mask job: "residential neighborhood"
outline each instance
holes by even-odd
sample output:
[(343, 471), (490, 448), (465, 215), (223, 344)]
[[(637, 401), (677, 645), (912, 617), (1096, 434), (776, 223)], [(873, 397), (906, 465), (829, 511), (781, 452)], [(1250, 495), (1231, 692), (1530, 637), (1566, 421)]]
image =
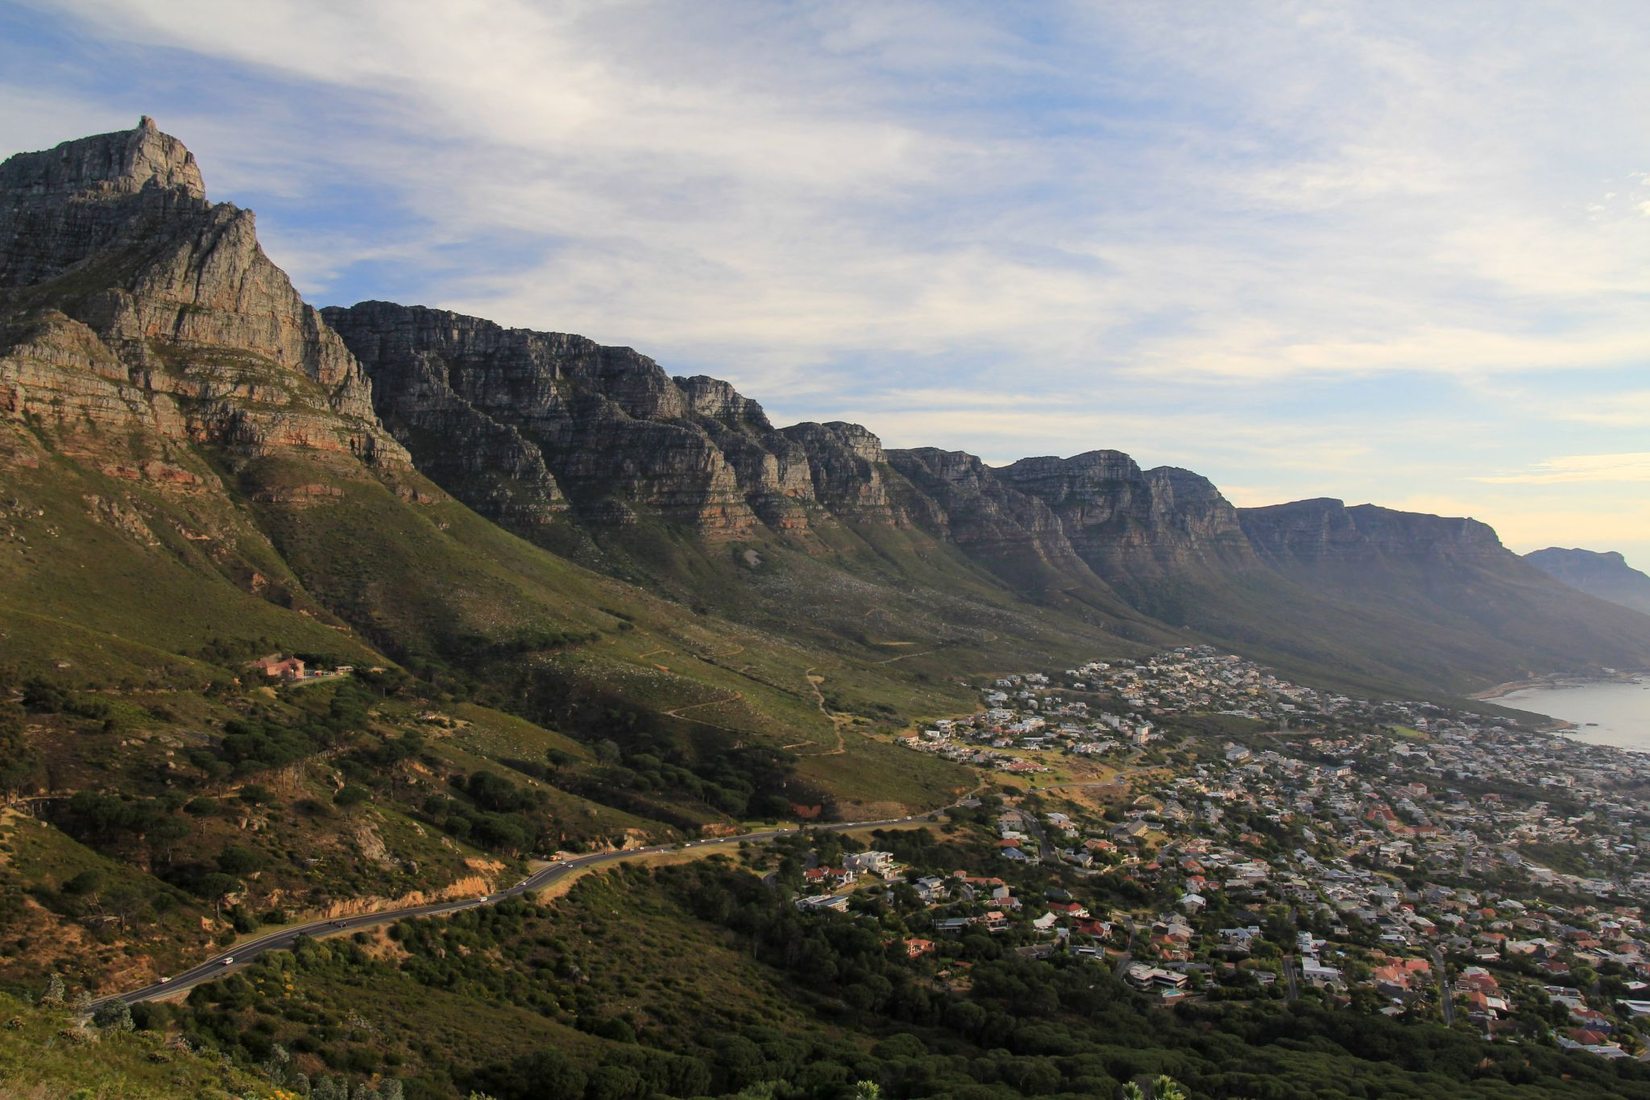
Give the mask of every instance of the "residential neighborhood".
[(1197, 646), (1135, 662), (1114, 661), (1000, 679), (982, 687), (978, 713), (925, 724), (903, 744), (988, 769), (994, 786), (956, 808), (946, 832), (978, 856), (967, 866), (933, 866), (900, 850), (842, 854), (804, 871), (799, 908), (898, 916), (910, 958), (946, 971), (949, 939), (978, 934), (1003, 938), (1022, 953), (1083, 955), (1163, 1002), (1314, 998), (1355, 1011), (1428, 1016), (1496, 1040), (1543, 1041), (1609, 1058), (1645, 1056), (1650, 1014), (1650, 931), (1645, 928), (1650, 757), (1529, 730), (1506, 718), (1416, 702), (1366, 700), (1292, 684), (1245, 659)]

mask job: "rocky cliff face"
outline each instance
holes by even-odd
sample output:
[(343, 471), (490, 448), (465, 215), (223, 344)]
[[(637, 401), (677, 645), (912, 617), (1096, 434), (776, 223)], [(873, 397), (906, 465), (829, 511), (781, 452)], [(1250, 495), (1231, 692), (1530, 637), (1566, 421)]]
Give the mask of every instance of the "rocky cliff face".
[[(874, 574), (920, 608), (964, 588), (1002, 607), (1024, 608), (1026, 598), (1082, 621), (1161, 640), (1165, 625), (1302, 662), (1333, 660), (1374, 681), (1426, 680), (1441, 661), (1482, 679), (1530, 665), (1640, 664), (1650, 652), (1641, 616), (1577, 596), (1505, 550), (1485, 525), (1324, 500), (1237, 511), (1206, 478), (1179, 468), (1144, 470), (1120, 451), (1023, 460), (996, 470), (968, 454), (927, 449), (888, 452), (865, 427), (839, 422), (775, 427), (757, 404), (713, 377), (672, 378), (647, 356), (566, 334), (514, 329), (444, 311), (374, 302), (315, 313), (259, 248), (250, 212), (208, 202), (194, 158), (147, 120), (134, 130), (75, 141), (0, 164), (0, 428), (0, 463), (39, 470), (46, 451), (92, 462), (96, 476), (148, 481), (168, 492), (201, 491), (229, 467), (244, 497), (305, 507), (346, 498), (344, 483), (371, 481), (407, 500), (430, 498), (416, 466), (482, 514), (572, 553), (592, 549), (589, 533), (637, 531), (594, 548), (601, 567), (697, 600), (703, 576), (736, 561), (744, 598), (758, 600), (756, 555), (726, 555), (654, 535), (662, 526), (721, 540), (781, 534), (808, 549), (805, 568), (771, 584), (773, 618), (787, 622)], [(323, 567), (335, 553), (304, 536), (290, 546)], [(98, 516), (123, 516), (98, 485)], [(353, 577), (328, 593), (341, 602), (358, 594)], [(234, 576), (261, 571), (250, 556)]]
[(17, 155), (0, 164), (0, 194), (6, 196), (0, 210), (0, 286), (23, 286), (51, 279), (98, 252), (142, 243), (144, 236), (176, 214), (196, 215), (208, 208), (204, 185), (193, 156), (175, 138), (162, 134), (146, 116), (135, 130), (67, 142), (48, 152)]
[(1374, 561), (1495, 562), (1510, 556), (1490, 526), (1469, 518), (1451, 518), (1397, 511), (1367, 504), (1349, 507), (1337, 499), (1321, 498), (1239, 511), (1243, 531), (1266, 561), (1283, 569), (1323, 564), (1366, 565)]
[(513, 501), (536, 500), (542, 514), (569, 505), (581, 521), (601, 526), (626, 525), (651, 515), (717, 537), (739, 537), (761, 526), (794, 533), (834, 518), (894, 520), (882, 474), (886, 461), (877, 437), (855, 424), (803, 424), (776, 431), (758, 404), (740, 395), (727, 383), (707, 377), (671, 378), (652, 360), (627, 348), (605, 347), (578, 336), (503, 328), (491, 322), (438, 310), (372, 302), (324, 311), (327, 320), (365, 365), (375, 381), (378, 411), (428, 474), (486, 514), (519, 525), (519, 519), (474, 484), (474, 470), (447, 455), (448, 449), (501, 448), (512, 456), (507, 476)]
[(1650, 576), (1629, 566), (1620, 552), (1596, 552), (1583, 549), (1567, 549), (1551, 547), (1524, 555), (1524, 560), (1560, 582), (1597, 598), (1650, 615)]
[(291, 447), (353, 454), (371, 462), (406, 463), (405, 451), (379, 426), (372, 412), (369, 381), (341, 341), (329, 331), (258, 245), (252, 212), (208, 202), (193, 156), (146, 117), (135, 130), (70, 141), (50, 151), (16, 155), (0, 166), (0, 413), (30, 419), (71, 435), (141, 426), (176, 441), (211, 442), (250, 455)]
[(1044, 457), (1024, 459), (996, 472), (1003, 480), (1021, 492), (1042, 501), (1058, 518), (1075, 551), (1101, 578), (1124, 589), (1146, 585), (1180, 574), (1215, 569), (1235, 571), (1249, 570), (1257, 564), (1232, 507), (1207, 480), (1191, 472), (1167, 467), (1144, 471), (1126, 454), (1102, 449), (1066, 459)]
[(992, 560), (1033, 560), (1049, 568), (1082, 576), (1091, 573), (1068, 539), (1062, 521), (1044, 501), (1017, 489), (975, 456), (964, 452), (918, 448), (888, 452), (887, 459), (929, 506), (909, 505), (909, 510), (920, 517), (919, 522), (973, 554)]

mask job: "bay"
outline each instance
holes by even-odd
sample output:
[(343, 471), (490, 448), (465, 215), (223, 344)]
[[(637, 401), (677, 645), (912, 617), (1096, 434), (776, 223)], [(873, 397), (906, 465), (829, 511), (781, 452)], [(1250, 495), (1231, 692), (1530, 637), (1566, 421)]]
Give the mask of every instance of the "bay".
[(1641, 677), (1630, 681), (1574, 682), (1528, 687), (1497, 697), (1493, 701), (1502, 705), (1547, 715), (1573, 724), (1576, 728), (1564, 731), (1566, 735), (1594, 744), (1607, 745), (1650, 753), (1650, 678)]

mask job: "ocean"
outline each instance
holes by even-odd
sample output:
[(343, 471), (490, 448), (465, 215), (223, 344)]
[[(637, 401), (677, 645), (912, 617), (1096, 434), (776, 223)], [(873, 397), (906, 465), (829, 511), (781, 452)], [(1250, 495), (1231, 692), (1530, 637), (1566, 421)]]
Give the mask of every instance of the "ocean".
[(1630, 682), (1591, 682), (1526, 688), (1490, 700), (1501, 705), (1548, 715), (1573, 724), (1578, 728), (1565, 732), (1579, 740), (1650, 753), (1650, 678), (1642, 677)]

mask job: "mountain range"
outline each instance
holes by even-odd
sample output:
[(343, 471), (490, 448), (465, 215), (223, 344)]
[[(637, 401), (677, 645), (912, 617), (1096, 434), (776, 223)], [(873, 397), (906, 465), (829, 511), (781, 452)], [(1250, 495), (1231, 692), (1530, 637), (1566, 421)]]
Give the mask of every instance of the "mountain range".
[[(533, 628), (557, 585), (530, 574), (539, 569), (690, 608), (700, 615), (870, 661), (938, 647), (981, 653), (1005, 634), (1034, 649), (1110, 651), (1187, 640), (1211, 640), (1331, 684), (1458, 693), (1531, 673), (1650, 666), (1650, 616), (1573, 590), (1503, 547), (1487, 525), (1324, 499), (1239, 510), (1202, 475), (1169, 466), (1145, 470), (1117, 450), (1032, 458), (995, 468), (964, 452), (886, 449), (867, 427), (839, 422), (773, 426), (758, 404), (714, 377), (673, 377), (645, 355), (566, 334), (515, 329), (445, 311), (380, 302), (314, 311), (258, 246), (251, 212), (209, 201), (193, 155), (146, 119), (136, 128), (12, 157), (0, 170), (1, 410), (9, 427), (0, 455), (12, 482), (6, 611), (15, 633), (96, 631), (110, 650), (175, 650), (205, 625), (172, 608), (236, 607), (231, 618), (295, 645), (321, 636), (393, 656), (450, 655), (479, 639)], [(55, 544), (98, 545), (101, 565), (67, 578), (26, 534), (31, 510), (56, 528)], [(526, 541), (484, 552), (454, 531), (484, 529), (477, 518), (441, 519), (456, 503)], [(453, 601), (479, 570), (507, 596), (485, 615)], [(553, 621), (603, 617), (563, 591)], [(138, 598), (165, 602), (166, 622), (126, 613)], [(163, 561), (165, 575), (133, 593), (130, 579)]]
[[(79, 139), (0, 163), (0, 999), (9, 1017), (0, 1061), (44, 1079), (126, 1095), (577, 1096), (847, 1096), (884, 1066), (912, 1067), (913, 1020), (944, 1020), (972, 1038), (1002, 1088), (901, 1085), (901, 1095), (1018, 1095), (1113, 1094), (1115, 1082), (1163, 1069), (1226, 1074), (1243, 1094), (1328, 1095), (1318, 1082), (1399, 1080), (1392, 1050), (1449, 1041), (1463, 1081), (1487, 1065), (1475, 1034), (1293, 1005), (1278, 1034), (1290, 1048), (1189, 1015), (1140, 1013), (1119, 978), (1074, 956), (1058, 998), (1017, 978), (1042, 966), (980, 931), (942, 949), (1001, 1017), (933, 981), (885, 980), (914, 944), (865, 921), (814, 924), (756, 875), (819, 873), (872, 839), (918, 866), (996, 868), (998, 810), (1071, 786), (1111, 823), (1137, 812), (1132, 776), (1160, 776), (1235, 737), (1272, 738), (1258, 717), (1152, 711), (1147, 703), (1073, 684), (1073, 707), (1120, 708), (1175, 735), (1050, 786), (911, 750), (900, 738), (928, 721), (972, 712), (1002, 676), (1209, 643), (1319, 687), (1377, 698), (1424, 696), (1440, 716), (1463, 694), (1530, 675), (1650, 667), (1650, 616), (1620, 603), (1620, 556), (1516, 556), (1484, 524), (1323, 499), (1238, 509), (1204, 476), (1104, 449), (993, 466), (963, 451), (886, 448), (866, 426), (836, 422), (775, 426), (757, 403), (714, 377), (675, 377), (635, 350), (385, 301), (314, 310), (260, 247), (252, 212), (210, 200), (194, 156), (145, 117), (135, 129)], [(113, 1007), (92, 1047), (66, 995), (187, 987), (187, 1002)], [(588, 877), (552, 906), (520, 895), (623, 849), (686, 865)], [(1224, 810), (1235, 844), (1276, 846), (1276, 818), (1234, 801)], [(1139, 882), (1054, 868), (1064, 883), (1142, 905)], [(1295, 931), (1281, 908), (1232, 914), (1286, 945)], [(1466, 796), (1570, 797), (1460, 776)], [(1081, 1043), (1045, 1027), (1063, 997), (1084, 1023)], [(1563, 1095), (1600, 1095), (1597, 1072), (1565, 1064)], [(1327, 718), (1332, 737), (1378, 735), (1373, 719)], [(1552, 1083), (1556, 1053), (1514, 1046), (1521, 1082), (1535, 1056)], [(444, 916), (376, 929), (410, 907)], [(808, 1091), (775, 1092), (775, 1080), (810, 1075)], [(1417, 1095), (1462, 1095), (1444, 1074)]]

